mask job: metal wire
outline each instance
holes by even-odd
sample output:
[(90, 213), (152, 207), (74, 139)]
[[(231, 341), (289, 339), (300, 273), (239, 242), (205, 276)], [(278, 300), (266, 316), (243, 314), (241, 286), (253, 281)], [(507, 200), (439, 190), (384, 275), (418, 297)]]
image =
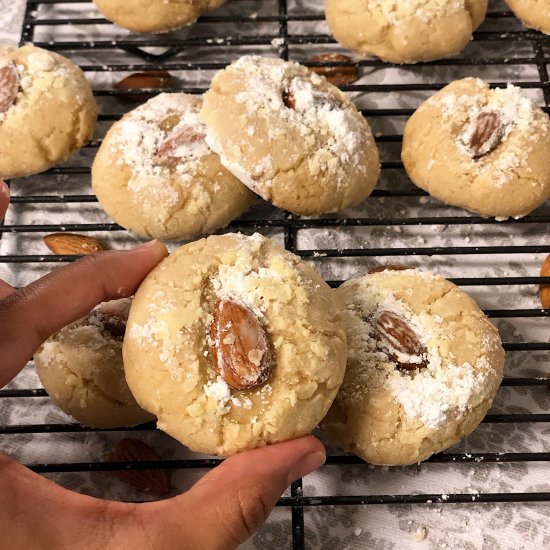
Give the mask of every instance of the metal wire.
[[(216, 28), (217, 24), (263, 22), (277, 24), (278, 32), (271, 35), (253, 36), (243, 35), (230, 37), (218, 36), (204, 38), (187, 38), (176, 35), (132, 35), (119, 40), (96, 40), (39, 42), (35, 36), (37, 28), (70, 25), (111, 25), (106, 19), (77, 17), (37, 19), (37, 10), (41, 5), (77, 3), (86, 3), (91, 0), (28, 0), (21, 40), (58, 52), (119, 51), (129, 53), (143, 61), (135, 64), (114, 63), (80, 65), (85, 72), (126, 71), (133, 72), (164, 69), (186, 71), (215, 70), (225, 67), (224, 63), (203, 61), (199, 58), (191, 62), (173, 61), (173, 57), (189, 48), (224, 48), (228, 51), (241, 46), (267, 46), (277, 40), (281, 59), (290, 59), (293, 46), (309, 46), (313, 52), (316, 46), (334, 44), (331, 36), (320, 34), (292, 34), (288, 23), (322, 21), (322, 15), (290, 14), (286, 0), (274, 0), (278, 5), (277, 16), (207, 15), (200, 20)], [(229, 229), (279, 229), (283, 231), (285, 248), (307, 258), (330, 258), (453, 255), (485, 255), (550, 253), (550, 245), (460, 246), (427, 246), (423, 247), (306, 250), (297, 248), (298, 230), (347, 227), (488, 225), (497, 224), (513, 227), (528, 224), (544, 225), (550, 231), (550, 215), (531, 215), (522, 219), (503, 222), (469, 215), (374, 218), (302, 219), (286, 212), (277, 219), (240, 219), (231, 224)], [(435, 67), (468, 66), (520, 66), (528, 64), (536, 68), (539, 80), (513, 83), (523, 88), (540, 90), (544, 98), (546, 113), (550, 112), (550, 84), (547, 66), (550, 62), (550, 38), (532, 30), (506, 31), (476, 31), (475, 42), (493, 45), (492, 55), (481, 57), (460, 56), (424, 64)], [(550, 493), (513, 493), (390, 495), (303, 497), (301, 480), (292, 484), (290, 496), (281, 499), (277, 505), (290, 507), (292, 512), (292, 546), (296, 550), (305, 548), (304, 506), (357, 505), (498, 502), (533, 502), (550, 500)], [(67, 472), (105, 472), (120, 469), (186, 469), (215, 467), (220, 461), (211, 458), (152, 462), (32, 464), (29, 468), (40, 473)], [(427, 463), (502, 462), (550, 462), (550, 452), (508, 453), (446, 453), (433, 456)], [(76, 232), (121, 231), (121, 227), (114, 223), (0, 225), (0, 234), (66, 231)], [(550, 278), (511, 276), (482, 278), (463, 277), (451, 279), (460, 286), (510, 287), (516, 292), (529, 285), (550, 284)], [(98, 430), (75, 424), (25, 424), (0, 426), (0, 434), (78, 433), (127, 430)], [(343, 87), (345, 91), (375, 93), (397, 91), (429, 92), (441, 89), (446, 83), (420, 83), (355, 84)], [(13, 197), (14, 204), (95, 203), (95, 195), (60, 195), (28, 195)], [(550, 414), (492, 414), (485, 418), (484, 423), (550, 423)], [(75, 260), (74, 256), (17, 255), (0, 256), (0, 262), (9, 264), (60, 263)], [(532, 309), (504, 309), (485, 311), (492, 318), (537, 318), (549, 316), (550, 310)], [(29, 404), (48, 395), (43, 389), (0, 390), (0, 399), (29, 399)], [(118, 99), (153, 96), (154, 91), (101, 89), (94, 92), (97, 97)], [(521, 387), (537, 387), (550, 385), (550, 377), (507, 377), (502, 386)], [(356, 66), (369, 68), (388, 67), (382, 61), (371, 59), (354, 62), (305, 62), (311, 67)], [(400, 191), (376, 190), (372, 196), (396, 200), (405, 197), (424, 197), (425, 193), (411, 185)], [(550, 351), (550, 344), (546, 342), (506, 342), (507, 351)], [(367, 117), (406, 117), (413, 113), (413, 109), (362, 109)], [(532, 54), (509, 58), (502, 55), (500, 46), (514, 42), (530, 46)], [(90, 167), (61, 166), (48, 170), (46, 174), (89, 175)], [(327, 465), (362, 464), (363, 460), (350, 456), (328, 456)], [(488, 19), (494, 22), (511, 20), (514, 16), (509, 10), (489, 12)], [(378, 143), (401, 144), (402, 134), (377, 136)], [(183, 86), (172, 90), (199, 94), (206, 90), (199, 86)], [(402, 162), (383, 162), (382, 170), (403, 170)], [(100, 123), (118, 120), (122, 113), (100, 115)], [(163, 46), (169, 49), (161, 54), (153, 54), (143, 48)], [(154, 424), (132, 428), (128, 431), (154, 430)], [(86, 147), (94, 151), (102, 142), (96, 139)], [(508, 82), (492, 81), (493, 86), (504, 85)], [(328, 281), (334, 287), (342, 281)]]

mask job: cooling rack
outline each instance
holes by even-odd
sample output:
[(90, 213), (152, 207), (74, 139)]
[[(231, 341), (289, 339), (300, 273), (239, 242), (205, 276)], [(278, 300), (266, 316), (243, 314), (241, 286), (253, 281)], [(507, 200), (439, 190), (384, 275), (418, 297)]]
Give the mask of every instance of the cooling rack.
[[(195, 26), (166, 35), (136, 35), (119, 30), (92, 10), (89, 0), (28, 0), (21, 40), (64, 54), (79, 63), (92, 83), (101, 112), (97, 138), (63, 166), (53, 168), (42, 175), (11, 183), (13, 214), (0, 229), (5, 246), (0, 261), (17, 282), (25, 282), (75, 257), (49, 254), (39, 246), (42, 234), (65, 231), (99, 235), (115, 246), (133, 238), (103, 216), (89, 187), (90, 164), (107, 128), (125, 112), (158, 91), (116, 89), (112, 84), (135, 71), (167, 70), (176, 78), (171, 91), (204, 93), (213, 74), (241, 55), (254, 52), (298, 61), (312, 67), (358, 66), (362, 78), (342, 89), (350, 93), (373, 127), (382, 155), (382, 178), (372, 197), (356, 209), (316, 219), (302, 218), (278, 210), (260, 201), (246, 215), (232, 223), (225, 231), (261, 232), (280, 240), (286, 248), (313, 262), (332, 286), (370, 266), (387, 263), (409, 263), (438, 271), (475, 296), (501, 331), (508, 358), (501, 391), (512, 401), (491, 411), (480, 428), (539, 429), (545, 435), (550, 418), (546, 398), (532, 392), (548, 392), (550, 367), (547, 310), (539, 309), (537, 287), (550, 279), (538, 277), (538, 270), (550, 248), (550, 208), (547, 204), (523, 219), (497, 222), (439, 204), (409, 182), (399, 158), (403, 125), (420, 102), (455, 78), (479, 75), (499, 87), (511, 82), (525, 89), (548, 113), (550, 102), (550, 38), (521, 26), (501, 2), (492, 2), (488, 17), (466, 50), (456, 57), (410, 67), (396, 67), (373, 59), (315, 62), (312, 56), (326, 52), (343, 52), (327, 32), (321, 6), (311, 0), (276, 0), (265, 2), (234, 0), (220, 10), (204, 16)], [(460, 492), (456, 493), (411, 491), (404, 494), (338, 494), (304, 495), (302, 480), (295, 482), (277, 506), (290, 510), (291, 548), (298, 550), (308, 546), (305, 516), (309, 508), (372, 505), (464, 504), (550, 501), (550, 490)], [(428, 459), (429, 464), (463, 464), (548, 463), (550, 459), (550, 436), (542, 437), (536, 449), (523, 442), (517, 447), (485, 444), (483, 433), (473, 444), (467, 443)], [(218, 465), (218, 460), (193, 456), (150, 462), (55, 462), (53, 452), (47, 462), (26, 461), (32, 470), (45, 474), (97, 473), (126, 469), (204, 470)], [(155, 431), (153, 424), (122, 430), (96, 430), (75, 424), (62, 417), (49, 422), (27, 423), (14, 417), (0, 425), (1, 438), (66, 434), (83, 442), (88, 434)], [(17, 404), (31, 410), (48, 395), (39, 387), (21, 387), (16, 383), (0, 391), (0, 404)], [(360, 458), (329, 452), (327, 468), (349, 466), (369, 468)], [(535, 412), (525, 404), (534, 401), (540, 405)]]

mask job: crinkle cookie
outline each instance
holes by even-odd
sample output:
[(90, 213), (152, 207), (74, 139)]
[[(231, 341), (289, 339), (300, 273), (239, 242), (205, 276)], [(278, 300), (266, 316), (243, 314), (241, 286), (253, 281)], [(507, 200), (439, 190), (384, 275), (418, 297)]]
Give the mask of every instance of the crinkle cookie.
[(324, 78), (295, 63), (255, 56), (248, 56), (240, 59), (221, 72), (213, 79), (211, 88), (205, 95), (200, 117), (207, 127), (207, 144), (220, 155), (222, 164), (252, 190), (277, 206), (301, 215), (313, 215), (340, 210), (358, 204), (372, 192), (380, 173), (379, 156), (369, 125), (350, 100)]
[(348, 335), (349, 357), (344, 383), (321, 426), (338, 444), (373, 464), (400, 465), (416, 463), (453, 445), (476, 428), (490, 407), (502, 378), (504, 355), (498, 332), (471, 298), (444, 278), (414, 269), (400, 271), (386, 270), (348, 281), (334, 292), (346, 303), (345, 321)]
[(20, 48), (0, 47), (0, 177), (7, 178), (26, 176), (41, 172), (64, 160), (84, 145), (92, 138), (97, 118), (97, 107), (89, 84), (80, 68), (65, 57), (30, 45), (26, 45)]
[(486, 14), (488, 0), (326, 0), (326, 19), (336, 40), (346, 47), (364, 54), (376, 56), (386, 61), (396, 63), (413, 63), (443, 58), (460, 52), (470, 41), (474, 30), (481, 24)]
[(140, 408), (131, 394), (125, 380), (122, 359), (122, 344), (130, 303), (130, 299), (122, 299), (101, 304), (86, 317), (64, 328), (49, 338), (40, 348), (34, 357), (37, 374), (53, 402), (66, 413), (72, 416), (84, 425), (100, 428), (126, 427), (143, 423), (155, 419), (152, 415)]
[(491, 90), (488, 84), (478, 79), (468, 78), (451, 83), (424, 103), (408, 121), (404, 133), (402, 159), (408, 175), (415, 184), (443, 202), (484, 215), (504, 219), (508, 217), (520, 218), (528, 214), (550, 197), (550, 118), (518, 88), (508, 84), (508, 88)]
[(257, 233), (251, 237), (232, 234), (211, 237), (181, 247), (164, 260), (142, 283), (132, 305), (123, 349), (126, 377), (133, 394), (141, 405), (158, 417), (158, 427), (195, 451), (225, 456), (249, 449), (301, 436), (310, 432), (327, 412), (343, 379), (347, 354), (345, 330), (340, 319), (340, 309), (330, 288), (308, 264)]
[(205, 129), (197, 115), (202, 103), (202, 98), (184, 94), (160, 94), (126, 115), (111, 127), (98, 152), (92, 168), (92, 185), (102, 207), (117, 223), (141, 236), (163, 239), (189, 239), (225, 226), (248, 209), (255, 199), (255, 195), (226, 170), (220, 163), (218, 155), (211, 151), (204, 139)]
[(139, 32), (163, 32), (177, 29), (181, 27), (195, 22), (202, 13), (215, 9), (223, 4), (228, 0), (93, 0), (97, 7), (106, 18), (124, 28)]
[(546, 34), (550, 34), (550, 2), (547, 0), (505, 0), (509, 7), (522, 22), (527, 26), (541, 31)]

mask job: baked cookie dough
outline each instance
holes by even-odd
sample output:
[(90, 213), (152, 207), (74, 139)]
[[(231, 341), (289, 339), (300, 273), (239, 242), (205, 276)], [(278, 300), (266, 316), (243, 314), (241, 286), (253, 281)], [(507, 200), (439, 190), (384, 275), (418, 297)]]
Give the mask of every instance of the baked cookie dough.
[(132, 305), (123, 350), (127, 383), (139, 404), (158, 417), (158, 427), (195, 451), (211, 455), (227, 456), (244, 450), (298, 437), (310, 432), (327, 412), (343, 379), (347, 353), (345, 332), (336, 298), (328, 286), (312, 268), (268, 239), (256, 234), (251, 237), (233, 234), (211, 237), (181, 247), (164, 260), (142, 283)]
[(7, 179), (39, 173), (68, 158), (70, 154), (78, 150), (92, 138), (97, 118), (97, 107), (89, 84), (80, 68), (65, 57), (30, 45), (26, 45), (20, 48), (0, 47), (0, 177)]
[(247, 210), (257, 197), (222, 166), (217, 155), (212, 152), (204, 140), (205, 130), (197, 115), (202, 103), (202, 98), (185, 94), (160, 94), (126, 115), (109, 130), (98, 152), (92, 167), (92, 185), (102, 207), (117, 223), (141, 236), (163, 239), (189, 239), (224, 226)]
[(212, 10), (224, 4), (227, 0), (94, 0), (95, 5), (107, 19), (126, 29), (139, 32), (163, 32), (177, 29), (181, 27), (195, 22), (202, 13)]
[(37, 374), (53, 402), (66, 413), (72, 416), (84, 425), (99, 428), (111, 428), (131, 426), (154, 420), (153, 416), (139, 407), (132, 396), (125, 380), (122, 359), (122, 344), (130, 303), (130, 299), (121, 299), (101, 304), (86, 317), (64, 328), (49, 338), (40, 348), (34, 357)]
[(349, 357), (344, 382), (329, 412), (321, 426), (338, 444), (373, 464), (386, 465), (402, 465), (416, 463), (453, 445), (476, 428), (490, 407), (502, 378), (504, 355), (498, 332), (470, 297), (444, 278), (414, 269), (378, 272), (346, 282), (334, 292), (346, 303), (345, 321), (348, 335)]
[(505, 0), (506, 3), (515, 14), (526, 26), (540, 31), (546, 34), (550, 34), (550, 3), (546, 0)]
[(222, 164), (252, 190), (277, 206), (299, 215), (313, 215), (336, 211), (359, 204), (372, 192), (380, 174), (379, 155), (369, 125), (350, 100), (324, 78), (295, 63), (256, 56), (247, 56), (240, 59), (221, 72), (213, 79), (211, 88), (205, 95), (200, 117), (207, 127), (207, 144), (220, 155)]
[(504, 219), (509, 217), (520, 218), (528, 214), (550, 197), (550, 118), (518, 88), (508, 84), (507, 88), (491, 90), (488, 84), (478, 79), (468, 78), (451, 83), (424, 103), (407, 122), (404, 133), (402, 159), (408, 175), (416, 185), (443, 202), (483, 215)]
[(331, 31), (338, 42), (350, 49), (369, 55), (374, 55), (386, 61), (396, 63), (413, 63), (443, 58), (460, 52), (470, 41), (474, 30), (481, 24), (486, 15), (488, 0), (326, 0), (326, 18)]

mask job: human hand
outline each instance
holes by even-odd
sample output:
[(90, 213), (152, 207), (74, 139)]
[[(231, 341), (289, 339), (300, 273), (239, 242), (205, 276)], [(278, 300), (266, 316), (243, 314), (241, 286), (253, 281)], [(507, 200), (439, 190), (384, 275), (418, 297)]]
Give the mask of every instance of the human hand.
[[(243, 453), (228, 459), (201, 479), (190, 491), (173, 498), (153, 503), (131, 504), (102, 500), (71, 492), (36, 474), (0, 453), (0, 546), (16, 550), (46, 549), (112, 550), (158, 550), (223, 550), (236, 548), (262, 525), (280, 496), (291, 482), (311, 472), (325, 461), (325, 452), (321, 443), (312, 436)], [(50, 274), (18, 291), (0, 280), (0, 388), (10, 381), (24, 366), (42, 342), (59, 329), (87, 314), (95, 305), (103, 301), (132, 295), (144, 277), (168, 253), (163, 244), (155, 241), (129, 251), (107, 251), (83, 258)], [(8, 187), (0, 179), (0, 221), (4, 216), (9, 200)]]

